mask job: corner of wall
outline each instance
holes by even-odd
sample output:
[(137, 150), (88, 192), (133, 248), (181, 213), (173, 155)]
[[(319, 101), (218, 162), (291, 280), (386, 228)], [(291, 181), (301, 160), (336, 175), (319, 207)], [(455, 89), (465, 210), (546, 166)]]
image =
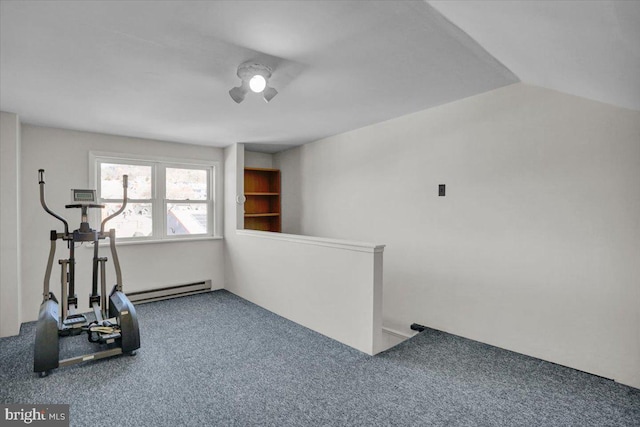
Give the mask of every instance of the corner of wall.
[(16, 290), (17, 302), (16, 310), (17, 312), (17, 327), (16, 334), (19, 334), (22, 321), (22, 238), (23, 240), (22, 231), (22, 180), (22, 125), (19, 116), (16, 114), (16, 149), (17, 153), (16, 170), (16, 226), (17, 224), (16, 260), (17, 292)]
[(20, 193), (20, 174), (21, 152), (20, 121), (17, 114), (5, 112), (0, 112), (0, 197), (2, 204), (0, 211), (0, 228), (2, 232), (0, 236), (0, 337), (10, 336), (19, 334), (21, 319), (21, 250)]
[(244, 225), (243, 220), (244, 220), (243, 211), (238, 208), (238, 202), (237, 197), (243, 186), (244, 176), (241, 172), (244, 167), (244, 144), (237, 143), (224, 148), (224, 200), (225, 201), (224, 218), (225, 230), (224, 231), (225, 239), (227, 239), (238, 229), (242, 229)]

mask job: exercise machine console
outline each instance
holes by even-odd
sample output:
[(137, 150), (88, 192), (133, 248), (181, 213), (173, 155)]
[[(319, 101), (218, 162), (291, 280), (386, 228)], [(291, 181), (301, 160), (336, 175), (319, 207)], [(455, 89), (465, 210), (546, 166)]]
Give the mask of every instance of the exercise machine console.
[[(88, 221), (88, 209), (105, 207), (96, 201), (96, 191), (92, 189), (71, 189), (72, 202), (64, 207), (81, 209), (81, 223), (78, 229), (70, 231), (66, 220), (49, 209), (45, 201), (44, 169), (39, 169), (40, 202), (45, 211), (63, 223), (64, 232), (50, 231), (51, 246), (44, 279), (43, 300), (40, 306), (34, 350), (34, 371), (42, 376), (47, 375), (56, 368), (123, 354), (135, 355), (135, 351), (140, 347), (138, 321), (135, 308), (123, 292), (122, 276), (115, 243), (116, 239), (115, 229), (105, 230), (106, 223), (123, 212), (127, 204), (128, 176), (123, 174), (123, 203), (119, 210), (103, 220), (99, 231), (92, 229)], [(89, 305), (93, 312), (95, 319), (90, 319), (84, 314), (78, 313), (78, 299), (75, 293), (75, 253), (76, 243), (89, 242), (93, 244), (92, 290), (89, 299)], [(103, 345), (106, 349), (93, 353), (61, 360), (59, 358), (59, 338), (87, 332), (89, 342)], [(69, 250), (69, 257), (58, 261), (61, 267), (61, 303), (50, 290), (50, 279), (58, 239), (66, 242)], [(99, 241), (108, 238), (116, 276), (116, 283), (107, 297), (105, 265), (107, 261), (107, 257), (99, 257)], [(100, 275), (100, 293), (98, 289), (98, 275)]]

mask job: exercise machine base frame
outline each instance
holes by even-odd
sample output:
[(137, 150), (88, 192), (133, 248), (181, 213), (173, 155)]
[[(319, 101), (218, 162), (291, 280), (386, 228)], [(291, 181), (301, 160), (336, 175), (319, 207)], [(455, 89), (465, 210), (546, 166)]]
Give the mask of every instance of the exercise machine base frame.
[[(62, 326), (58, 314), (59, 305), (52, 292), (50, 298), (41, 304), (36, 329), (36, 337), (34, 351), (34, 372), (38, 373), (41, 377), (46, 376), (54, 369), (94, 360), (117, 356), (123, 354), (135, 355), (135, 351), (140, 348), (140, 341), (137, 316), (135, 308), (124, 293), (118, 291), (114, 288), (110, 297), (109, 313), (112, 317), (116, 318), (120, 327), (120, 336), (111, 343), (105, 345), (112, 347), (102, 351), (76, 356), (59, 360), (59, 339), (68, 336), (77, 335), (77, 333), (69, 334), (67, 329)], [(80, 329), (78, 333), (91, 332)]]

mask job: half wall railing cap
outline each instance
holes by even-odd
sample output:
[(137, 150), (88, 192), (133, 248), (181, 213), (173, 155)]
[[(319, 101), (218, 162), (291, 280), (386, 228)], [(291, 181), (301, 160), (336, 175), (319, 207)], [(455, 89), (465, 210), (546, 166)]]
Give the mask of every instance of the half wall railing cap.
[(236, 230), (237, 235), (256, 237), (274, 240), (286, 241), (294, 243), (332, 247), (340, 249), (364, 252), (375, 253), (383, 252), (386, 245), (382, 244), (376, 244), (365, 242), (353, 241), (312, 236), (271, 232), (254, 230)]

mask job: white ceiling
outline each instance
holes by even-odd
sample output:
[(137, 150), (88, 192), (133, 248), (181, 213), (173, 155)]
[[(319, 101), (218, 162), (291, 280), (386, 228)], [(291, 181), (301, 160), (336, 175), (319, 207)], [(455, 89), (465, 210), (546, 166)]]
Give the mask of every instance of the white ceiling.
[(429, 1), (435, 8), (469, 35), (519, 77), (523, 82), (635, 110), (640, 110), (640, 1), (634, 0), (600, 1), (484, 1)]
[[(18, 113), (24, 123), (217, 146), (243, 142), (263, 151), (275, 151), (481, 93), (521, 80), (531, 83), (639, 110), (638, 75), (638, 2), (629, 5), (544, 2), (509, 2), (339, 1), (162, 1), (91, 1), (1, 1), (0, 6), (0, 110)], [(274, 68), (271, 84), (280, 92), (268, 105), (257, 95), (249, 94), (242, 104), (234, 103), (227, 91), (238, 84), (236, 69), (240, 63), (254, 59)], [(447, 18), (430, 6), (432, 2)]]

